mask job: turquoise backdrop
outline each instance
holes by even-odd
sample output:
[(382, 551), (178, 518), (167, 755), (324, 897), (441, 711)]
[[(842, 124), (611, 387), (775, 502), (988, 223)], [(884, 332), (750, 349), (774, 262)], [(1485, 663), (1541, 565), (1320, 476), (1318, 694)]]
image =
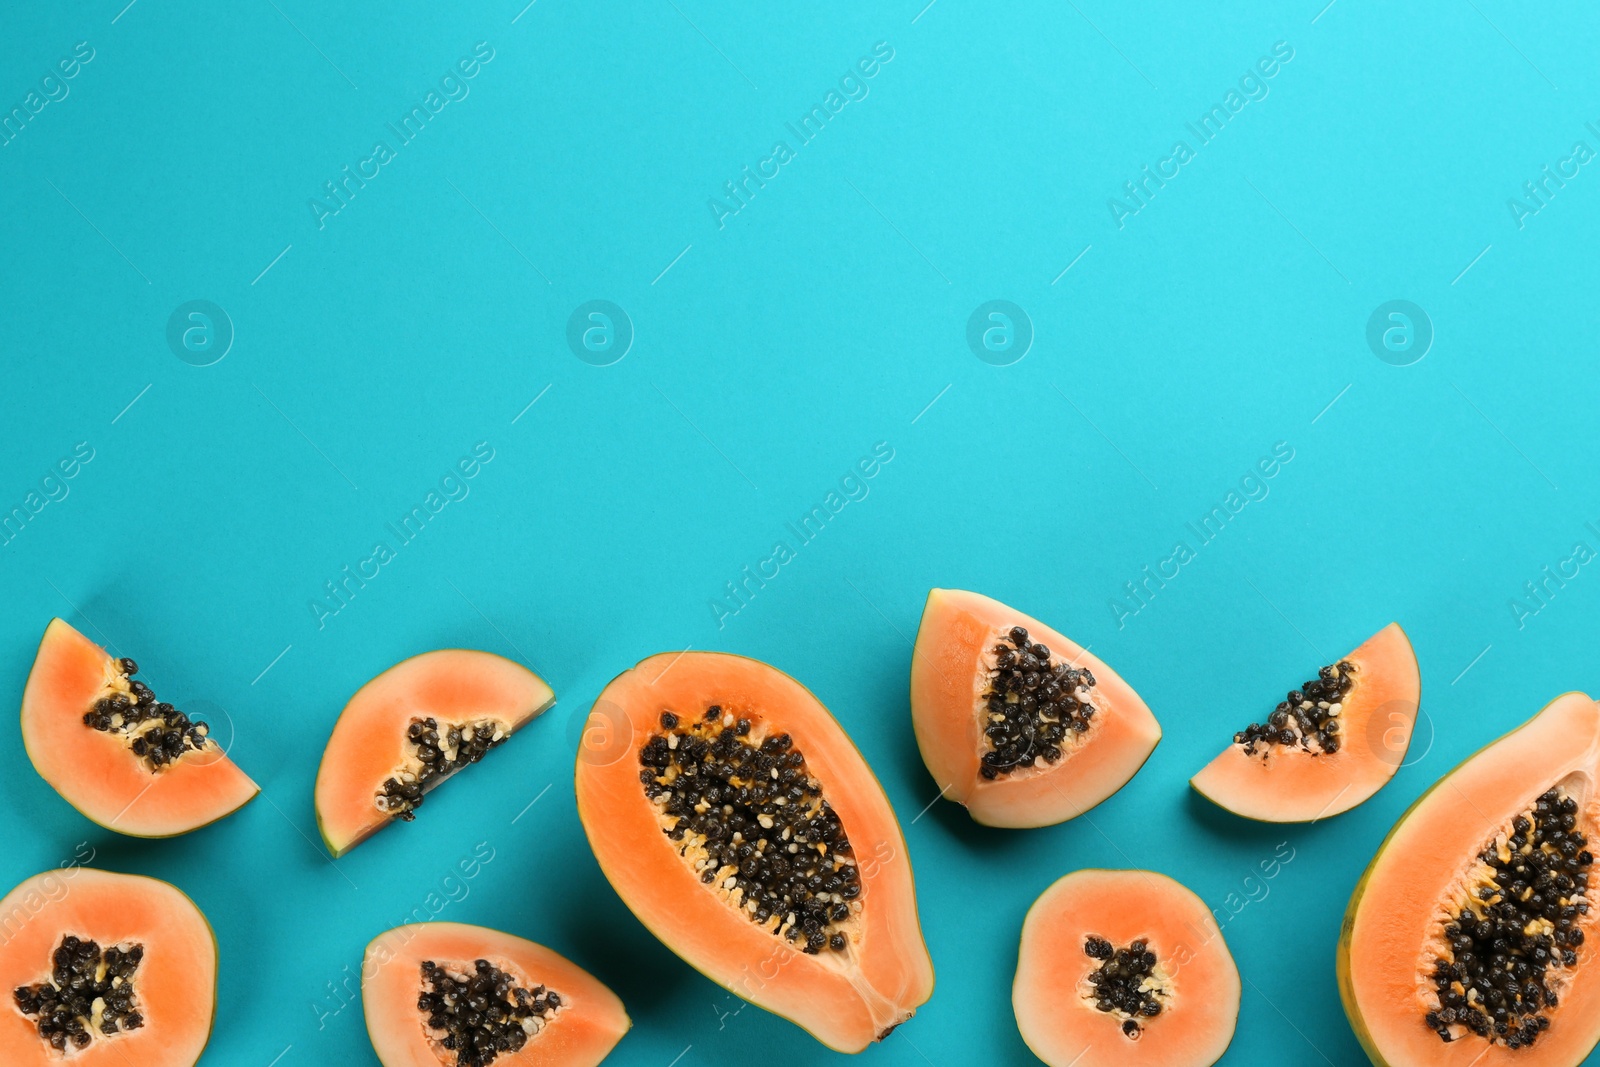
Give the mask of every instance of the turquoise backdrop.
[[(753, 655), (793, 673), (834, 710), (877, 770), (906, 830), (939, 987), (925, 1009), (861, 1062), (925, 1067), (1031, 1063), (1008, 1005), (1021, 916), (1044, 886), (1080, 866), (1149, 867), (1177, 876), (1216, 909), (1247, 982), (1229, 1065), (1364, 1063), (1336, 998), (1333, 950), (1348, 894), (1392, 821), (1443, 771), (1565, 690), (1598, 687), (1600, 474), (1594, 462), (1595, 242), (1600, 221), (1600, 18), (1586, 5), (1464, 0), (1119, 5), (1100, 0), (764, 5), (712, 0), (557, 0), (321, 6), (296, 0), (12, 5), (0, 18), (0, 326), (7, 431), (0, 435), (0, 692), (18, 701), (39, 633), (56, 614), (138, 663), (161, 695), (213, 722), (264, 793), (234, 818), (175, 841), (125, 840), (80, 818), (28, 766), (15, 725), (0, 726), (3, 886), (73, 858), (175, 881), (215, 923), (224, 962), (209, 1067), (374, 1064), (353, 990), (363, 946), (418, 906), (550, 943), (615, 987), (636, 1023), (611, 1060), (621, 1067), (844, 1063), (793, 1026), (733, 999), (672, 956), (637, 924), (600, 875), (575, 817), (571, 772), (580, 722), (605, 681), (648, 654), (690, 646)], [(1119, 669), (1161, 718), (1166, 738), (1132, 784), (1083, 819), (1038, 832), (989, 832), (937, 796), (910, 733), (906, 672), (924, 594), (934, 585), (979, 589), (1053, 623)], [(485, 648), (527, 663), (555, 686), (558, 705), (402, 826), (332, 863), (318, 841), (310, 795), (319, 754), (341, 705), (365, 679), (409, 654), (450, 644)], [(1364, 807), (1308, 827), (1246, 824), (1192, 796), (1186, 778), (1286, 690), (1393, 618), (1410, 631), (1423, 667), (1425, 716), (1403, 770)], [(786, 527), (819, 506), (827, 521), (804, 545)], [(869, 481), (844, 480), (875, 448), (892, 456)], [(446, 477), (475, 448), (492, 456), (469, 481)], [(450, 877), (477, 850), (492, 855), (467, 882)], [(420, 506), (409, 542), (390, 528)]]

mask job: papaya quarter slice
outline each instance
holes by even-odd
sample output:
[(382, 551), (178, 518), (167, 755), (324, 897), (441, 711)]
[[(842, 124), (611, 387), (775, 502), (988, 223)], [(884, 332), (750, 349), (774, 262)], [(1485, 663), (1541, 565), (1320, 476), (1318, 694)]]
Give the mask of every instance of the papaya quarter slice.
[(1517, 1065), (1576, 1067), (1600, 1040), (1600, 958), (1596, 958), (1593, 851), (1600, 814), (1600, 710), (1587, 695), (1569, 692), (1553, 701), (1529, 722), (1480, 751), (1438, 781), (1393, 827), (1356, 887), (1345, 915), (1337, 953), (1339, 992), (1353, 1030), (1374, 1063), (1395, 1067), (1505, 1067)]
[(1342, 659), (1319, 669), (1318, 676), (1292, 691), (1264, 719), (1235, 734), (1233, 743), (1190, 780), (1194, 790), (1223, 808), (1250, 819), (1271, 822), (1307, 822), (1342, 813), (1367, 800), (1391, 779), (1408, 752), (1420, 701), (1420, 673), (1412, 645), (1400, 625), (1391, 622)]
[(834, 1049), (857, 1052), (908, 1019), (931, 994), (934, 973), (919, 925), (910, 860), (901, 830), (884, 792), (848, 736), (818, 699), (791, 677), (759, 661), (719, 652), (674, 652), (651, 657), (610, 682), (590, 713), (575, 772), (578, 812), (601, 869), (635, 916), (668, 947), (707, 977), (761, 1007), (790, 1019)]
[(488, 652), (446, 648), (414, 656), (377, 675), (358, 690), (341, 713), (323, 755), (315, 786), (315, 811), (324, 842), (336, 859), (394, 821), (412, 821), (427, 793), (483, 757), (555, 702), (552, 690), (540, 677), (514, 662)]
[(1112, 796), (1143, 766), (1161, 737), (1161, 728), (1145, 702), (1114, 670), (1075, 642), (1033, 618), (988, 597), (968, 591), (933, 589), (927, 598), (911, 665), (910, 700), (916, 737), (925, 764), (946, 797), (965, 805), (976, 822), (998, 827), (1039, 827), (1072, 819)]
[(111, 830), (136, 837), (167, 837), (190, 832), (233, 813), (256, 795), (259, 788), (227, 757), (206, 723), (194, 721), (171, 704), (160, 701), (146, 684), (132, 677), (139, 672), (133, 659), (112, 657), (59, 617), (48, 624), (27, 682), (21, 709), (21, 731), (27, 754), (40, 775), (87, 818)]

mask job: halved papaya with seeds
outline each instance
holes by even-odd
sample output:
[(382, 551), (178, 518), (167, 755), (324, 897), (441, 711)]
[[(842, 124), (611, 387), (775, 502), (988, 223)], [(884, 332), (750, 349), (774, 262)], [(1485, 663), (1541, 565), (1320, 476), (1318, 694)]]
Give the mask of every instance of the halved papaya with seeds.
[(336, 859), (391, 822), (413, 820), (427, 793), (486, 754), (554, 703), (553, 691), (538, 675), (503, 657), (477, 650), (445, 649), (416, 655), (377, 675), (358, 690), (341, 713), (323, 755), (315, 786), (315, 809), (323, 840)]
[(369, 1037), (383, 1067), (594, 1067), (603, 1061), (632, 1025), (617, 995), (590, 974), (546, 946), (479, 926), (436, 922), (402, 926), (385, 932), (367, 946), (362, 969), (362, 1001)]
[(133, 659), (113, 657), (58, 617), (47, 626), (26, 685), (21, 710), (21, 733), (27, 753), (38, 773), (83, 815), (106, 828), (135, 837), (167, 837), (189, 832), (229, 815), (253, 798), (260, 790), (226, 755), (206, 723), (195, 721), (169, 703), (160, 701), (146, 683), (132, 678), (139, 671)]
[(1043, 623), (986, 596), (960, 590), (933, 589), (929, 594), (914, 647), (910, 699), (916, 737), (925, 764), (946, 797), (964, 804), (977, 822), (997, 827), (1039, 827), (1072, 819), (1112, 796), (1143, 766), (1161, 737), (1160, 725), (1138, 694), (1101, 660)]
[(1024, 921), (1012, 1002), (1021, 1035), (1032, 1051), (1051, 1067), (1207, 1067), (1223, 1055), (1235, 1031), (1241, 993), (1240, 975), (1211, 912), (1195, 894), (1169, 877), (1147, 870), (1087, 870), (1071, 873), (1050, 886), (1031, 907)]
[(1600, 816), (1600, 710), (1586, 694), (1569, 693), (1556, 699), (1527, 723), (1471, 757), (1437, 782), (1394, 826), (1359, 882), (1346, 911), (1337, 956), (1339, 989), (1351, 1026), (1374, 1063), (1395, 1067), (1505, 1067), (1512, 1064), (1576, 1067), (1600, 1041), (1600, 958), (1593, 958), (1596, 918), (1593, 853)]
[(898, 822), (880, 785), (844, 730), (814, 695), (789, 676), (759, 661), (724, 653), (676, 652), (650, 657), (610, 682), (591, 711), (576, 765), (578, 814), (604, 874), (643, 925), (693, 967), (738, 996), (795, 1022), (833, 1049), (857, 1052), (911, 1017), (932, 992), (933, 970), (919, 924), (910, 862)]
[(1349, 810), (1368, 799), (1392, 778), (1409, 748), (1420, 700), (1420, 673), (1412, 645), (1399, 623), (1390, 623), (1341, 660), (1321, 668), (1317, 676), (1289, 693), (1264, 720), (1236, 733), (1232, 744), (1190, 780), (1195, 790), (1223, 808), (1250, 819), (1272, 822), (1313, 821)]
[(64, 1063), (103, 1067), (193, 1067), (208, 1041), (213, 1023), (217, 973), (217, 949), (211, 926), (193, 902), (175, 887), (155, 879), (83, 868), (46, 871), (20, 884), (0, 902), (0, 988), (10, 1001), (9, 1010), (0, 1010), (0, 1062), (9, 1067), (57, 1067)]

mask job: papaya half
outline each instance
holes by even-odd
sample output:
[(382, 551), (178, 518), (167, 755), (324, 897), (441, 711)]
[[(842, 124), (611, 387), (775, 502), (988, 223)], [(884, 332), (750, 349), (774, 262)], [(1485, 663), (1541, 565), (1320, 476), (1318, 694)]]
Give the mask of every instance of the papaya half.
[(1367, 800), (1392, 778), (1408, 751), (1420, 702), (1420, 673), (1412, 645), (1399, 623), (1390, 623), (1338, 662), (1321, 667), (1317, 677), (1290, 691), (1268, 716), (1234, 735), (1234, 742), (1189, 781), (1195, 791), (1223, 808), (1250, 819), (1271, 822), (1307, 822), (1341, 813)]
[(146, 683), (132, 678), (139, 671), (133, 659), (113, 657), (58, 617), (47, 626), (25, 687), (21, 711), (21, 730), (25, 748), (37, 772), (70, 804), (98, 825), (134, 837), (168, 837), (192, 831), (233, 813), (260, 792), (256, 784), (229, 759), (204, 722), (195, 721), (169, 703), (160, 701)]
[(632, 1025), (617, 995), (582, 968), (542, 945), (482, 927), (444, 921), (400, 926), (374, 938), (364, 955), (361, 986), (364, 1015), (373, 1048), (384, 1067), (488, 1067), (597, 1067)]
[(934, 973), (919, 925), (910, 860), (896, 817), (879, 783), (843, 729), (815, 696), (788, 675), (756, 660), (719, 652), (674, 652), (648, 658), (607, 684), (590, 713), (577, 757), (576, 786), (578, 813), (600, 867), (625, 904), (652, 933), (693, 967), (737, 995), (797, 1023), (833, 1049), (857, 1052), (908, 1019), (931, 995)]
[(10, 1010), (0, 1011), (0, 1062), (9, 1067), (61, 1067), (62, 1063), (98, 1067), (193, 1067), (211, 1034), (216, 999), (217, 947), (211, 927), (199, 909), (179, 889), (155, 879), (83, 868), (46, 871), (20, 884), (0, 902), (0, 986), (11, 999)]
[(416, 655), (377, 675), (359, 689), (342, 711), (322, 757), (315, 785), (315, 812), (326, 847), (336, 859), (393, 821), (412, 821), (428, 792), (477, 761), (554, 703), (553, 691), (540, 677), (518, 664), (488, 652), (447, 648)]
[(1195, 894), (1168, 876), (1149, 871), (1088, 869), (1066, 875), (1043, 892), (1024, 919), (1012, 1001), (1020, 1033), (1031, 1050), (1050, 1067), (1207, 1067), (1221, 1057), (1234, 1036), (1241, 995), (1240, 975), (1211, 912)]
[(1041, 622), (986, 596), (961, 590), (933, 589), (928, 596), (913, 652), (909, 695), (920, 754), (944, 796), (965, 805), (974, 820), (990, 826), (1019, 828), (1050, 825), (1076, 817), (1113, 795), (1143, 766), (1161, 737), (1160, 725), (1139, 695), (1101, 660)]
[(1480, 751), (1439, 780), (1395, 824), (1355, 888), (1345, 915), (1336, 957), (1340, 996), (1354, 1032), (1374, 1063), (1388, 1067), (1508, 1067), (1576, 1067), (1600, 1041), (1600, 961), (1590, 960), (1594, 925), (1591, 846), (1600, 814), (1600, 708), (1584, 693), (1568, 693), (1553, 701), (1523, 726)]

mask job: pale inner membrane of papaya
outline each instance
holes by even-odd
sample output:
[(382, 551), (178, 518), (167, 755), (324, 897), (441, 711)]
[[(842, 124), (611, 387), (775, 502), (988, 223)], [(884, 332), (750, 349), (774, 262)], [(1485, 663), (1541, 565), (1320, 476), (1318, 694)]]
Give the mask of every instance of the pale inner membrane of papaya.
[(715, 705), (688, 715), (666, 710), (659, 718), (660, 728), (640, 747), (640, 780), (646, 795), (656, 807), (662, 830), (702, 882), (753, 921), (809, 954), (846, 952), (858, 937), (861, 879), (845, 829), (788, 734), (768, 732), (764, 725)]
[(115, 673), (108, 682), (106, 690), (82, 716), (86, 727), (120, 738), (147, 771), (155, 774), (192, 752), (203, 752), (208, 746), (208, 724), (193, 720), (169, 703), (161, 701), (144, 682), (132, 679), (139, 669), (133, 659), (112, 660)]
[(1565, 786), (1548, 789), (1488, 842), (1460, 885), (1455, 902), (1444, 909), (1420, 965), (1424, 1009), (1419, 1020), (1446, 1042), (1476, 1038), (1515, 1049), (1533, 1046), (1544, 1031), (1560, 1024), (1555, 1008), (1581, 959), (1585, 921), (1590, 909), (1589, 881), (1593, 858), (1582, 822), (1582, 806)]
[(1095, 680), (1088, 668), (1076, 668), (1053, 659), (1053, 653), (1046, 645), (1032, 641), (1026, 628), (1014, 626), (993, 646), (989, 682), (982, 697), (983, 737), (979, 773), (983, 779), (992, 780), (1060, 761), (1064, 752), (1085, 739), (1094, 726), (1098, 710), (1093, 703)]
[(485, 958), (468, 963), (422, 961), (417, 1007), (441, 1063), (458, 1067), (489, 1067), (501, 1054), (511, 1055), (520, 1051), (565, 1006), (561, 994), (540, 984), (527, 988), (518, 978)]
[(1247, 756), (1264, 755), (1275, 748), (1296, 748), (1314, 755), (1337, 753), (1342, 745), (1342, 713), (1358, 683), (1357, 669), (1350, 661), (1343, 661), (1320, 667), (1318, 677), (1289, 692), (1264, 722), (1252, 724), (1234, 735), (1234, 742), (1242, 747)]
[(462, 723), (441, 723), (434, 717), (412, 718), (406, 733), (408, 758), (382, 785), (374, 802), (379, 811), (392, 818), (412, 822), (427, 792), (461, 769), (482, 759), (489, 750), (502, 744), (513, 730), (508, 722), (491, 718)]

